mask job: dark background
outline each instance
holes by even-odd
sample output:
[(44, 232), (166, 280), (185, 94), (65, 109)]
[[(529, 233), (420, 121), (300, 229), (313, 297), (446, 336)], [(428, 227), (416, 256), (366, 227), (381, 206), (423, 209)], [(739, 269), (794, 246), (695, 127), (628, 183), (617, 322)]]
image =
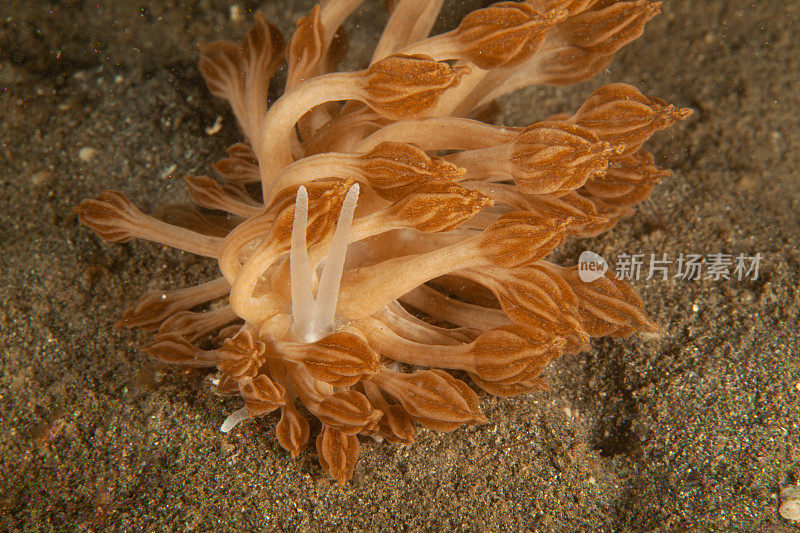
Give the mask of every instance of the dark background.
[[(147, 289), (176, 287), (213, 276), (214, 264), (146, 243), (108, 245), (76, 223), (76, 202), (109, 188), (121, 190), (147, 211), (167, 201), (187, 201), (181, 176), (206, 171), (239, 136), (227, 107), (207, 93), (196, 67), (198, 41), (241, 38), (249, 26), (249, 9), (259, 8), (286, 33), (312, 5), (310, 1), (241, 3), (242, 21), (231, 20), (231, 0), (178, 2), (0, 2), (0, 198), (0, 529), (12, 531), (188, 531), (424, 529), (550, 531), (797, 531), (777, 514), (779, 491), (799, 475), (798, 253), (800, 186), (799, 2), (668, 0), (641, 39), (625, 48), (600, 78), (567, 89), (531, 88), (505, 99), (502, 123), (523, 126), (554, 113), (574, 111), (594, 87), (613, 81), (631, 82), (648, 95), (695, 109), (694, 117), (649, 141), (658, 163), (675, 170), (636, 215), (599, 240), (570, 243), (560, 254), (567, 265), (586, 247), (611, 259), (621, 253), (761, 253), (764, 257), (757, 281), (638, 281), (648, 312), (663, 328), (662, 336), (595, 342), (592, 352), (563, 358), (546, 371), (554, 391), (510, 399), (480, 397), (491, 424), (443, 435), (421, 430), (416, 444), (402, 447), (361, 440), (362, 456), (347, 487), (331, 486), (310, 448), (295, 461), (276, 443), (273, 418), (244, 424), (227, 436), (218, 432), (223, 419), (240, 403), (216, 397), (204, 375), (157, 365), (136, 346), (146, 338), (111, 329), (116, 318)], [(352, 69), (364, 63), (385, 19), (381, 2), (371, 0), (349, 21)], [(449, 28), (480, 2), (449, 2), (438, 28)], [(222, 115), (224, 128), (214, 136), (206, 131)]]

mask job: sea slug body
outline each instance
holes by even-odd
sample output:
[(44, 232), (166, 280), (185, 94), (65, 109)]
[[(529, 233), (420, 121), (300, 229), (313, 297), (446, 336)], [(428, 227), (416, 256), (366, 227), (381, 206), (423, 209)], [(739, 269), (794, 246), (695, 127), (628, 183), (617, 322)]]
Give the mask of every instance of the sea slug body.
[[(577, 268), (557, 265), (546, 259), (566, 238), (598, 236), (629, 216), (659, 181), (669, 175), (642, 146), (650, 136), (692, 113), (643, 94), (628, 84), (610, 84), (595, 90), (572, 116), (549, 117), (523, 128), (492, 126), (499, 97), (533, 84), (560, 86), (587, 80), (605, 68), (618, 50), (641, 35), (646, 23), (659, 12), (660, 2), (600, 0), (500, 2), (468, 14), (454, 30), (429, 37), (443, 0), (397, 0), (387, 3), (391, 14), (370, 63), (356, 72), (334, 72), (347, 47), (342, 24), (361, 0), (331, 0), (317, 4), (288, 42), (259, 12), (242, 44), (224, 41), (201, 45), (200, 69), (213, 95), (227, 99), (245, 139), (213, 166), (220, 181), (207, 176), (187, 176), (188, 193), (199, 208), (185, 208), (178, 225), (144, 214), (118, 192), (108, 191), (80, 204), (79, 219), (107, 241), (146, 239), (217, 260), (220, 276), (192, 287), (148, 293), (124, 314), (118, 325), (157, 332), (147, 352), (162, 362), (215, 370), (218, 394), (240, 396), (244, 404), (221, 424), (225, 433), (247, 420), (278, 411), (276, 434), (279, 444), (296, 457), (309, 443), (312, 417), (322, 426), (315, 441), (320, 465), (342, 485), (351, 477), (359, 454), (359, 434), (394, 443), (412, 443), (418, 425), (442, 432), (486, 422), (476, 390), (509, 397), (543, 389), (542, 370), (560, 355), (588, 349), (590, 338), (657, 330), (632, 287), (608, 272), (588, 284), (580, 279)], [(286, 63), (284, 94), (270, 101), (269, 80)]]

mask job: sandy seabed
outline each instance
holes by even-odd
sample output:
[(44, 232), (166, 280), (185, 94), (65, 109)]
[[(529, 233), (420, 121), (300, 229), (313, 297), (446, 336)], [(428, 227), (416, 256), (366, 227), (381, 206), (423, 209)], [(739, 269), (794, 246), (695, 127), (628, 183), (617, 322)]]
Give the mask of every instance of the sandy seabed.
[[(215, 265), (148, 243), (109, 245), (78, 225), (74, 210), (79, 201), (111, 187), (145, 208), (188, 199), (181, 176), (203, 172), (239, 137), (230, 114), (205, 88), (197, 68), (197, 41), (240, 38), (248, 28), (247, 8), (259, 8), (287, 34), (312, 2), (245, 2), (242, 22), (230, 19), (231, 0), (181, 2), (12, 2), (0, 19), (0, 275), (0, 529), (7, 531), (352, 531), (369, 530), (550, 531), (796, 531), (798, 527), (778, 516), (779, 492), (800, 477), (800, 341), (797, 334), (800, 219), (800, 2), (668, 0), (641, 39), (624, 49), (598, 79), (565, 89), (530, 88), (505, 99), (500, 123), (523, 126), (554, 113), (575, 110), (594, 87), (618, 81), (634, 84), (646, 94), (695, 109), (694, 117), (649, 141), (658, 163), (674, 171), (637, 213), (600, 239), (572, 242), (558, 253), (563, 262), (573, 264), (581, 250), (590, 249), (612, 260), (623, 254), (762, 254), (757, 280), (644, 280), (634, 282), (663, 335), (594, 342), (591, 352), (559, 359), (546, 373), (554, 390), (511, 399), (480, 397), (490, 424), (443, 435), (422, 430), (413, 446), (391, 446), (364, 440), (353, 479), (343, 488), (331, 484), (317, 463), (313, 446), (294, 461), (275, 441), (273, 417), (247, 423), (225, 436), (218, 431), (223, 419), (241, 404), (217, 397), (203, 373), (181, 371), (152, 362), (138, 347), (145, 337), (111, 329), (115, 319), (147, 289), (176, 287), (213, 276)], [(381, 2), (371, 0), (348, 22), (352, 51), (349, 67), (358, 67), (375, 41), (385, 18)], [(480, 1), (448, 2), (440, 26), (449, 28)], [(221, 116), (223, 130), (212, 136), (205, 132)]]

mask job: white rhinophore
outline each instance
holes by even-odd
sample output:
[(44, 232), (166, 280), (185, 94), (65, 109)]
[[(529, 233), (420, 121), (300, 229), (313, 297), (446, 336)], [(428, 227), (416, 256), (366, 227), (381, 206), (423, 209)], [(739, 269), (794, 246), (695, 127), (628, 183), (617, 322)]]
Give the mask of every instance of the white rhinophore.
[(328, 255), (325, 261), (315, 299), (312, 290), (312, 278), (307, 247), (306, 230), (308, 215), (308, 196), (305, 187), (300, 187), (296, 196), (295, 211), (291, 239), (290, 266), (293, 326), (295, 333), (305, 342), (314, 342), (322, 338), (334, 321), (340, 286), (351, 228), (359, 193), (359, 184), (354, 184), (348, 191), (342, 205)]
[(312, 319), (314, 306), (314, 299), (312, 291), (312, 280), (307, 247), (307, 240), (306, 231), (308, 215), (308, 196), (305, 187), (301, 186), (297, 191), (290, 247), (290, 284), (292, 304), (292, 315), (296, 326), (310, 324)]

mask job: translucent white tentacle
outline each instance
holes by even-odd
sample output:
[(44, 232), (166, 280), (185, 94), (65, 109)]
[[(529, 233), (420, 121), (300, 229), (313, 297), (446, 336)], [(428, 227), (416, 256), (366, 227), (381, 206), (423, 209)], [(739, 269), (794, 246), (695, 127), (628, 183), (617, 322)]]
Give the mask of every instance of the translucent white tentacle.
[(342, 206), (331, 245), (321, 276), (314, 307), (312, 329), (315, 335), (322, 335), (334, 320), (340, 285), (352, 223), (359, 193), (359, 185), (356, 183), (349, 189)]
[(305, 187), (300, 186), (297, 193), (291, 239), (290, 258), (290, 284), (292, 303), (292, 313), (295, 324), (295, 330), (301, 335), (310, 330), (313, 318), (314, 306), (314, 299), (312, 291), (312, 281), (308, 255), (306, 231), (308, 215), (308, 196)]
[(220, 432), (227, 433), (233, 429), (237, 425), (241, 422), (250, 418), (250, 413), (246, 406), (230, 414), (223, 423), (220, 429)]

